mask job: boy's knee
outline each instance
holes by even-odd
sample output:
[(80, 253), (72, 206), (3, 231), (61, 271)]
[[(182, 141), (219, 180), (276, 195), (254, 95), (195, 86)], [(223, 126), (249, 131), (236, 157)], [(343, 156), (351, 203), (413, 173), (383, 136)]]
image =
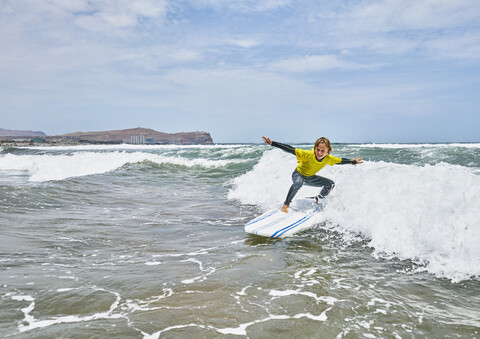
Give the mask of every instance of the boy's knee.
[(300, 189), (303, 185), (303, 183), (301, 182), (294, 182), (293, 185), (292, 185), (295, 190), (296, 190)]
[(329, 180), (328, 186), (330, 187), (330, 190), (334, 188), (335, 186), (335, 184), (333, 180)]
[(332, 180), (328, 179), (328, 182), (325, 183), (319, 195), (317, 196), (321, 199), (325, 198), (332, 190), (334, 188), (335, 184)]
[(293, 180), (293, 184), (295, 187), (299, 187), (303, 186), (303, 182), (304, 183), (302, 178), (300, 177), (298, 177)]

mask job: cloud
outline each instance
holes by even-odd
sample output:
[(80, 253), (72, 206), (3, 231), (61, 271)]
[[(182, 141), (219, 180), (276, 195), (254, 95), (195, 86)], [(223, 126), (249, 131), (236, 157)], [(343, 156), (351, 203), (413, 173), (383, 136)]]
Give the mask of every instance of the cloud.
[(134, 28), (140, 26), (144, 18), (162, 20), (167, 13), (166, 0), (117, 0), (113, 1), (105, 0), (90, 1), (86, 0), (49, 0), (39, 1), (18, 0), (14, 1), (7, 1), (1, 5), (0, 10), (3, 20), (7, 20), (7, 24), (13, 25), (12, 21), (16, 20), (16, 27), (29, 31), (33, 29), (36, 34), (46, 33), (51, 37), (55, 34), (54, 29), (60, 29), (73, 35), (76, 28), (93, 32), (103, 35), (117, 35), (124, 29)]
[(97, 13), (93, 15), (83, 15), (79, 17), (75, 20), (75, 24), (80, 27), (84, 29), (99, 32), (104, 32), (114, 29), (128, 27), (132, 27), (137, 25), (137, 18), (135, 15), (118, 13)]
[(385, 0), (383, 1), (374, 1), (367, 4), (361, 1), (358, 5), (348, 8), (340, 17), (342, 26), (347, 25), (356, 31), (373, 32), (379, 32), (438, 29), (442, 29), (461, 26), (477, 21), (480, 10), (480, 2), (473, 0), (459, 0), (455, 1), (445, 0)]
[[(462, 40), (465, 46), (474, 46), (478, 41), (478, 14), (480, 10), (480, 2), (475, 0), (460, 0), (456, 1), (442, 0), (379, 0), (375, 1), (362, 1), (343, 6), (323, 5), (316, 7), (309, 13), (303, 15), (307, 18), (304, 30), (310, 29), (312, 38), (308, 40), (297, 39), (298, 43), (338, 50), (348, 49), (364, 54), (375, 54), (379, 57), (412, 54), (423, 56), (449, 59), (458, 55), (453, 46), (449, 52), (447, 43), (458, 40)], [(472, 47), (467, 47), (467, 51), (463, 54), (465, 58), (470, 57), (475, 58)], [(434, 46), (445, 46), (441, 51)]]
[(104, 116), (105, 124), (119, 120), (114, 112), (123, 111), (132, 122), (139, 116), (172, 124), (193, 121), (205, 124), (224, 121), (222, 128), (226, 136), (243, 122), (248, 130), (252, 120), (262, 119), (258, 126), (287, 125), (294, 111), (305, 121), (319, 118), (310, 112), (328, 112), (345, 119), (353, 117), (404, 116), (406, 111), (416, 116), (450, 110), (458, 102), (473, 112), (478, 107), (474, 92), (478, 87), (477, 73), (480, 50), (480, 33), (476, 17), (480, 10), (480, 0), (342, 0), (338, 1), (212, 0), (0, 0), (0, 76), (2, 83), (0, 114), (4, 120), (7, 112), (14, 123), (17, 114), (33, 112), (44, 117), (57, 112), (57, 119), (43, 119), (47, 125), (64, 124), (67, 117)]
[(231, 40), (230, 43), (236, 46), (244, 48), (249, 48), (254, 47), (259, 45), (261, 44), (257, 41), (253, 39), (234, 39), (236, 40)]
[(226, 9), (230, 11), (241, 12), (262, 12), (274, 10), (290, 5), (294, 1), (290, 0), (243, 0), (239, 1), (225, 0), (192, 0), (191, 2), (194, 6), (201, 7), (208, 7), (213, 8), (218, 10), (222, 10)]
[(275, 62), (268, 67), (273, 70), (291, 72), (300, 72), (323, 71), (334, 69), (353, 70), (378, 68), (381, 65), (366, 65), (358, 63), (346, 61), (341, 59), (335, 55), (308, 55), (303, 57), (290, 58)]
[(468, 33), (460, 34), (459, 33), (445, 37), (438, 37), (425, 42), (424, 44), (425, 48), (429, 51), (432, 58), (439, 59), (448, 59), (471, 60), (480, 61), (480, 34), (471, 32)]
[(119, 69), (130, 70), (129, 73), (134, 72), (157, 72), (165, 68), (172, 67), (179, 67), (203, 60), (204, 56), (201, 51), (194, 49), (190, 49), (172, 45), (173, 46), (151, 46), (135, 48), (126, 48), (118, 50), (115, 58), (117, 66), (117, 72)]
[(89, 3), (90, 7), (88, 12), (78, 13), (74, 23), (84, 29), (107, 34), (114, 32), (118, 29), (135, 27), (139, 25), (142, 18), (162, 18), (166, 13), (166, 3), (163, 1), (149, 1), (145, 0), (139, 1), (132, 1), (124, 0), (108, 1), (104, 0)]

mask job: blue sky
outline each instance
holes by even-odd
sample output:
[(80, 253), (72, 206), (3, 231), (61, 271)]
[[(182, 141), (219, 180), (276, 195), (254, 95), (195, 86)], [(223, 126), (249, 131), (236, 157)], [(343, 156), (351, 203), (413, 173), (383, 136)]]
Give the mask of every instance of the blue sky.
[(480, 0), (386, 0), (382, 1), (206, 0), (178, 1), (128, 0), (0, 0), (0, 128), (41, 130), (50, 135), (81, 131), (92, 131), (144, 127), (170, 133), (201, 130), (210, 132), (215, 142), (261, 142), (262, 134), (283, 142), (313, 142), (318, 136), (327, 136), (334, 142), (480, 142)]

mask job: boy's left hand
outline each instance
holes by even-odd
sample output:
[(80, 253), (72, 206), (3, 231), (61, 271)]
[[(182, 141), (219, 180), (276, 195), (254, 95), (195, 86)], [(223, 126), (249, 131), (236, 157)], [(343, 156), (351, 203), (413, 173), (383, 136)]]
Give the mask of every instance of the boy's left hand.
[(272, 145), (272, 141), (270, 140), (271, 139), (263, 136), (262, 137), (264, 142), (270, 145)]

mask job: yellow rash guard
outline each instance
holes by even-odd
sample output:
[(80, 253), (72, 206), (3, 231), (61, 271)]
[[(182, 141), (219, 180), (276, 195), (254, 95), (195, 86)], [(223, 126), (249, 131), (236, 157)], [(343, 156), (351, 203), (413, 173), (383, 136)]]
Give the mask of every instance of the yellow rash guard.
[(316, 173), (327, 165), (333, 166), (334, 165), (340, 163), (343, 159), (328, 154), (319, 162), (316, 158), (313, 150), (306, 150), (295, 148), (295, 154), (297, 158), (298, 165), (296, 170), (302, 175), (308, 177), (315, 175)]
[(316, 173), (327, 165), (344, 164), (357, 164), (357, 160), (348, 160), (350, 159), (336, 157), (328, 154), (319, 161), (315, 156), (314, 149), (306, 150), (292, 147), (292, 146), (272, 141), (270, 145), (281, 149), (289, 153), (294, 154), (297, 158), (298, 165), (296, 169), (292, 174), (292, 179), (293, 183), (288, 192), (284, 205), (289, 206), (293, 198), (304, 183), (311, 186), (323, 187), (316, 199), (324, 199), (334, 187), (334, 182), (330, 179), (315, 175)]

